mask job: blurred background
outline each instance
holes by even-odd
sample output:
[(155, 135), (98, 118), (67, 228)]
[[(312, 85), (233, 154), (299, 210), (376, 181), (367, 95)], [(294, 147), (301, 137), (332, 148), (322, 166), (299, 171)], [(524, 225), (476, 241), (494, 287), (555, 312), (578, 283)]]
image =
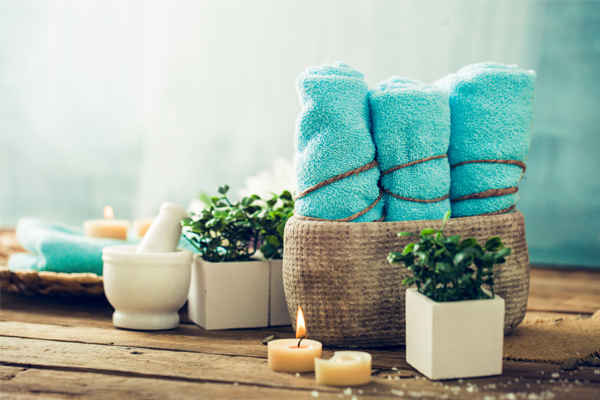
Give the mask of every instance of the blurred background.
[(154, 215), (162, 202), (169, 200), (186, 205), (202, 191), (212, 193), (217, 185), (228, 183), (235, 191), (244, 188), (246, 178), (266, 169), (284, 169), (287, 160), (292, 163), (295, 119), (300, 110), (294, 80), (308, 66), (342, 60), (364, 73), (370, 87), (392, 75), (406, 76), (429, 83), (470, 63), (496, 61), (538, 71), (531, 149), (518, 207), (525, 215), (532, 264), (600, 267), (600, 2), (396, 1), (0, 1), (0, 228), (13, 228), (21, 216), (34, 216), (80, 225), (84, 219), (101, 218), (104, 205), (111, 204), (116, 218), (131, 219)]

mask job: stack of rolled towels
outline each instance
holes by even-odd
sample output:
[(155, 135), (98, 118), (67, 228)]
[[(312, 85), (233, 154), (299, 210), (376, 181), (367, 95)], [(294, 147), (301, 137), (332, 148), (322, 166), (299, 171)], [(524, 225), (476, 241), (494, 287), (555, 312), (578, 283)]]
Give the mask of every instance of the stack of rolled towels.
[(297, 84), (302, 111), (298, 118), (295, 137), (296, 199), (296, 216), (301, 219), (346, 222), (398, 221), (441, 219), (450, 208), (454, 217), (501, 214), (513, 211), (518, 198), (518, 185), (525, 171), (525, 161), (529, 150), (532, 119), (535, 72), (495, 63), (482, 63), (468, 66), (430, 85), (404, 78), (393, 77), (378, 84), (376, 88), (369, 91), (362, 74), (343, 63), (310, 68), (299, 76)]

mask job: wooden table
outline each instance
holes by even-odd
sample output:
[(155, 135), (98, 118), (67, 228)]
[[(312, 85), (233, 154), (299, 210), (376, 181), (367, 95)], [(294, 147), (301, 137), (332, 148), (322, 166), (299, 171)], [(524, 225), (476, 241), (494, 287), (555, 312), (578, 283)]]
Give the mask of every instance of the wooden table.
[[(431, 399), (530, 399), (600, 399), (600, 376), (593, 367), (584, 367), (571, 373), (560, 371), (560, 365), (505, 361), (503, 375), (498, 377), (431, 382), (406, 364), (404, 348), (369, 349), (373, 357), (373, 379), (371, 384), (348, 392), (342, 389), (317, 385), (313, 373), (296, 374), (276, 373), (267, 369), (266, 348), (261, 342), (266, 336), (293, 337), (291, 328), (220, 331), (206, 331), (190, 323), (183, 310), (181, 326), (175, 331), (141, 332), (115, 329), (111, 321), (112, 309), (106, 300), (81, 300), (23, 296), (3, 294), (0, 317), (1, 332), (0, 379), (2, 399), (49, 398), (90, 398), (109, 399), (132, 398), (184, 398), (341, 399), (422, 398)], [(540, 315), (589, 314), (600, 308), (600, 271), (533, 269), (528, 313)], [(324, 358), (330, 357), (333, 350), (325, 350)], [(562, 379), (553, 378), (551, 374), (559, 372)]]

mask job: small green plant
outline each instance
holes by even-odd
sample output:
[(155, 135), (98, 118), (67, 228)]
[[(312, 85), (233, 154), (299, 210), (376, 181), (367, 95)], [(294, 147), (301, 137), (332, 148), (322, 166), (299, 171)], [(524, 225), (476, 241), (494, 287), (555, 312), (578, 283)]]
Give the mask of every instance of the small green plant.
[(279, 196), (275, 195), (263, 203), (258, 195), (243, 197), (238, 203), (232, 203), (228, 197), (229, 186), (225, 185), (216, 189), (220, 195), (211, 198), (206, 208), (200, 214), (193, 214), (188, 218), (181, 221), (184, 236), (201, 254), (204, 259), (211, 262), (246, 261), (251, 260), (259, 248), (266, 258), (282, 258), (283, 250), (283, 232), (287, 221), (293, 213), (294, 202), (290, 193), (286, 190)]
[(502, 264), (510, 253), (511, 249), (504, 246), (500, 237), (495, 236), (488, 239), (483, 247), (473, 238), (462, 239), (458, 235), (447, 237), (444, 231), (445, 225), (450, 216), (449, 210), (443, 220), (441, 229), (423, 229), (419, 235), (408, 232), (399, 232), (398, 236), (411, 236), (420, 237), (420, 242), (408, 244), (402, 252), (389, 252), (388, 260), (391, 264), (402, 263), (412, 272), (414, 276), (405, 278), (402, 283), (408, 286), (416, 284), (419, 292), (435, 301), (440, 302), (482, 299), (491, 298), (482, 288), (482, 284), (486, 286), (494, 297), (494, 285), (493, 268), (495, 264)]
[(263, 243), (260, 249), (266, 259), (283, 259), (283, 237), (286, 224), (289, 218), (293, 215), (294, 209), (294, 201), (289, 191), (285, 191), (278, 195), (274, 194), (272, 198), (266, 201), (266, 207), (261, 215), (260, 224), (261, 228), (260, 233), (260, 237)]

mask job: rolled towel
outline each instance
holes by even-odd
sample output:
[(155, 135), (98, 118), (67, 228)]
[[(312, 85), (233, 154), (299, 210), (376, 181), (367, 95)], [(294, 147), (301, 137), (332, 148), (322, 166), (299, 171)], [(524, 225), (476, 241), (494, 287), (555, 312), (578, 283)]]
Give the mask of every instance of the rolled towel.
[(368, 88), (361, 73), (342, 63), (309, 68), (298, 77), (297, 86), (302, 110), (297, 120), (295, 140), (295, 155), (296, 193), (295, 213), (300, 218), (310, 219), (361, 222), (367, 222), (381, 219), (383, 210), (382, 196), (378, 184), (380, 174), (375, 159), (375, 147), (369, 130), (370, 122), (368, 99)]
[(403, 78), (393, 77), (380, 83), (376, 89), (371, 90), (370, 97), (373, 136), (377, 149), (377, 157), (381, 173), (381, 185), (384, 191), (386, 221), (397, 221), (441, 219), (450, 208), (449, 196), (450, 182), (450, 170), (447, 155), (450, 136), (450, 112), (447, 93), (438, 87)]
[(451, 114), (451, 135), (448, 155), (451, 168), (451, 184), (450, 195), (453, 217), (503, 213), (513, 211), (518, 200), (518, 185), (525, 171), (525, 163), (530, 145), (530, 133), (533, 117), (533, 98), (536, 74), (533, 70), (525, 71), (513, 65), (504, 65), (487, 62), (466, 66), (456, 73), (443, 78), (435, 83), (449, 93)]

